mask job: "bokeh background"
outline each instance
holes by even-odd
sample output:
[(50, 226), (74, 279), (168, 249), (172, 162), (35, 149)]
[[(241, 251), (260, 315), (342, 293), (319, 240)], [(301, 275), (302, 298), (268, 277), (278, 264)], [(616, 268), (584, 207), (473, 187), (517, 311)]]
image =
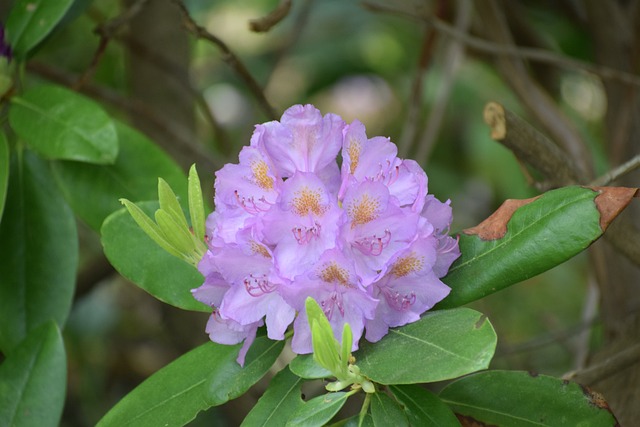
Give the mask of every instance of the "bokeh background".
[[(491, 38), (482, 8), (498, 8), (517, 44), (588, 63), (602, 62), (602, 45), (589, 1), (480, 1), (412, 0), (371, 3), (346, 0), (185, 0), (184, 5), (200, 28), (200, 37), (185, 26), (180, 6), (171, 0), (77, 0), (68, 17), (69, 24), (52, 34), (28, 62), (25, 85), (48, 81), (70, 86), (97, 100), (113, 115), (143, 131), (185, 168), (196, 162), (208, 197), (212, 198), (214, 171), (227, 162), (236, 162), (239, 149), (248, 143), (254, 124), (278, 118), (284, 109), (296, 103), (312, 103), (325, 113), (335, 112), (349, 122), (356, 118), (365, 124), (369, 136), (386, 135), (398, 144), (401, 155), (419, 160), (429, 176), (429, 191), (442, 200), (451, 199), (454, 215), (452, 234), (483, 220), (507, 198), (526, 198), (538, 194), (545, 182), (531, 183), (525, 168), (509, 150), (492, 140), (482, 114), (485, 103), (495, 100), (537, 126), (536, 117), (494, 61), (501, 54), (471, 47), (462, 37)], [(161, 303), (120, 277), (109, 265), (102, 252), (98, 235), (80, 223), (82, 260), (74, 306), (64, 334), (69, 360), (68, 397), (62, 424), (69, 427), (93, 425), (121, 397), (162, 366), (206, 340), (206, 314), (185, 312)], [(590, 363), (590, 356), (609, 342), (598, 311), (598, 286), (589, 255), (585, 253), (558, 268), (472, 304), (487, 315), (498, 332), (498, 350), (492, 364), (493, 368), (521, 369), (559, 376)], [(546, 92), (559, 112), (568, 117), (585, 144), (593, 165), (592, 176), (600, 175), (639, 149), (629, 130), (620, 155), (614, 156), (609, 146), (612, 126), (607, 120), (612, 94), (601, 77), (579, 66), (560, 61), (529, 61), (524, 71)], [(237, 425), (239, 417), (259, 396), (263, 382), (242, 399), (200, 415), (191, 425)], [(629, 40), (637, 41), (637, 1), (611, 1), (617, 11), (625, 13)], [(290, 8), (283, 19), (266, 32), (251, 31), (249, 23), (289, 4)], [(270, 104), (270, 109), (258, 100), (243, 75), (234, 70), (224, 46), (244, 65)], [(637, 111), (636, 85), (626, 85), (626, 109)], [(626, 72), (637, 74), (637, 48)], [(5, 17), (11, 2), (2, 1), (0, 19)], [(463, 36), (452, 37), (437, 22)], [(205, 31), (216, 37), (219, 44), (206, 39)]]

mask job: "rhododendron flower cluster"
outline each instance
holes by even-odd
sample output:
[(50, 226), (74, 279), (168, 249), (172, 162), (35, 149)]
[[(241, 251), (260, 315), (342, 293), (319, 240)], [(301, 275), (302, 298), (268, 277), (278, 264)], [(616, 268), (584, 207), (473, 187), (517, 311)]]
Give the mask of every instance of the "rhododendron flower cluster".
[(227, 164), (215, 174), (215, 211), (206, 219), (208, 250), (197, 267), (205, 277), (204, 285), (193, 290), (194, 297), (214, 308), (206, 329), (212, 341), (224, 344), (244, 343), (237, 360), (242, 364), (259, 326), (265, 325), (269, 339), (282, 340), (288, 327), (293, 323), (292, 350), (299, 354), (312, 353), (311, 333), (305, 312), (305, 299), (310, 296), (317, 301), (329, 320), (336, 337), (340, 337), (345, 323), (353, 330), (353, 351), (357, 350), (361, 336), (372, 342), (379, 341), (391, 328), (413, 322), (449, 293), (450, 289), (440, 281), (459, 254), (457, 241), (447, 235), (452, 217), (450, 206), (427, 194), (427, 175), (415, 161), (398, 159), (396, 145), (384, 137), (367, 138), (363, 124), (357, 121), (347, 125), (337, 114), (322, 115), (313, 105), (297, 105), (287, 109), (280, 120), (257, 125), (250, 142), (239, 154), (239, 164)]

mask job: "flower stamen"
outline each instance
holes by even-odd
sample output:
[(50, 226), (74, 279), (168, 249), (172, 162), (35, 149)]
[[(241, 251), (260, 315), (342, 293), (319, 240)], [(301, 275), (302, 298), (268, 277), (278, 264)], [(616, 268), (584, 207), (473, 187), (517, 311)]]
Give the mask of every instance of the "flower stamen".
[(264, 274), (258, 275), (251, 274), (244, 279), (244, 285), (247, 291), (250, 295), (254, 297), (258, 297), (263, 295), (274, 291), (276, 287), (273, 283), (269, 282)]

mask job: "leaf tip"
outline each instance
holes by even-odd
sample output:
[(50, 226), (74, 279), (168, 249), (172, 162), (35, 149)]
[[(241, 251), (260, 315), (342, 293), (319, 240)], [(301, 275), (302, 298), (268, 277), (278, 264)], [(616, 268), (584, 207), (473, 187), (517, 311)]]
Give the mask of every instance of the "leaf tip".
[(616, 187), (586, 187), (599, 193), (594, 200), (597, 209), (600, 214), (600, 228), (604, 233), (610, 224), (628, 205), (634, 197), (639, 197), (640, 188)]

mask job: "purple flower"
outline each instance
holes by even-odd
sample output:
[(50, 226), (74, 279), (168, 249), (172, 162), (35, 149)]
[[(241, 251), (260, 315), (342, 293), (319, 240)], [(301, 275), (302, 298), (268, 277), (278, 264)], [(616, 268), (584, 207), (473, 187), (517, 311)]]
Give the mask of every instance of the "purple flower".
[(356, 350), (363, 333), (370, 342), (380, 340), (390, 328), (417, 321), (421, 314), (446, 296), (450, 289), (440, 281), (459, 254), (457, 240), (447, 235), (452, 217), (449, 202), (443, 203), (427, 193), (427, 176), (416, 162), (398, 158), (396, 145), (384, 137), (368, 138), (363, 124), (357, 121), (347, 126), (337, 115), (323, 115), (312, 105), (296, 105), (285, 111), (281, 119), (256, 126), (250, 146), (242, 148), (238, 164), (228, 164), (215, 174), (215, 210), (207, 220), (208, 249), (198, 267), (205, 278), (204, 284), (193, 291), (194, 297), (212, 307), (213, 313), (205, 329), (213, 341), (225, 344), (244, 343), (237, 361), (242, 364), (258, 328), (265, 323), (269, 339), (284, 339), (287, 328), (293, 323), (292, 349), (299, 354), (312, 352), (311, 335), (305, 311), (305, 299), (310, 296), (320, 304), (338, 339), (346, 322), (350, 325), (354, 337), (352, 350)]

